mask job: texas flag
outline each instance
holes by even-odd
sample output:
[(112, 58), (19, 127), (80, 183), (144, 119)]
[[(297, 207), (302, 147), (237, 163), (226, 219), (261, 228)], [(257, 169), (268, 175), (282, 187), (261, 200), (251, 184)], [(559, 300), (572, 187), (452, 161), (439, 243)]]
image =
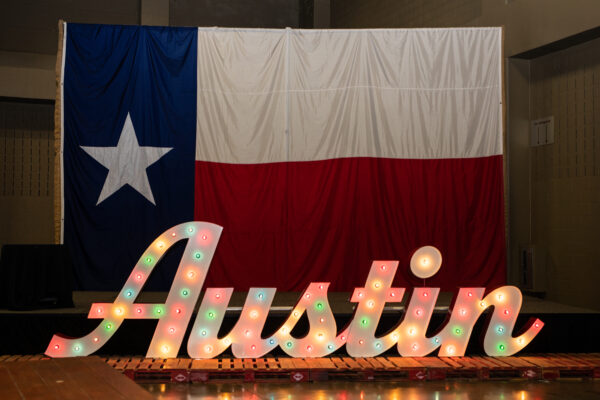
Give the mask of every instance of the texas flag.
[[(206, 284), (243, 290), (257, 286), (299, 291), (312, 281), (331, 281), (331, 290), (348, 291), (364, 282), (373, 260), (400, 260), (396, 286), (429, 285), (452, 291), (457, 286), (499, 286), (505, 282), (501, 49), (501, 28), (385, 30), (292, 30), (148, 27), (66, 24), (63, 55), (63, 178), (64, 241), (74, 258), (77, 288), (88, 290), (119, 290), (144, 249), (165, 230), (185, 221), (200, 220), (224, 226)], [(411, 275), (408, 266), (413, 251), (428, 244), (437, 247), (443, 255), (442, 269), (425, 283)], [(183, 243), (171, 249), (147, 282), (150, 289), (168, 290), (183, 249)]]

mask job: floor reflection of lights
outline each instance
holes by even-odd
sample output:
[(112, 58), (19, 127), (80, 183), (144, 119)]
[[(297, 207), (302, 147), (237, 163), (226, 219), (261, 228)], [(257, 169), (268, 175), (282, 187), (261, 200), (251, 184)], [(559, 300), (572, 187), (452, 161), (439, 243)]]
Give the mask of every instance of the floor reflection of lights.
[(336, 381), (305, 383), (227, 383), (185, 384), (141, 383), (140, 385), (154, 395), (156, 399), (165, 400), (195, 399), (250, 400), (277, 400), (281, 399), (294, 400), (353, 400), (381, 400), (385, 399), (398, 400), (539, 400), (547, 398), (577, 400), (600, 399), (600, 381), (573, 381), (538, 382), (520, 381), (437, 381), (416, 383), (412, 382), (368, 382)]

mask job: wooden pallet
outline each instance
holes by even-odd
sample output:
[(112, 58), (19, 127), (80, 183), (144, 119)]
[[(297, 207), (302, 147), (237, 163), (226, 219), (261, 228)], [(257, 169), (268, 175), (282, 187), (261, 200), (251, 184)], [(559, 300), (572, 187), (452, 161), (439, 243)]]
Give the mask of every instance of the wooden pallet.
[[(499, 379), (551, 380), (556, 379), (600, 379), (600, 353), (588, 354), (542, 354), (514, 357), (493, 357), (481, 356), (459, 357), (390, 357), (356, 358), (340, 356), (302, 359), (300, 358), (274, 357), (251, 359), (219, 358), (205, 360), (184, 358), (166, 359), (159, 359), (125, 356), (104, 357), (104, 361), (110, 366), (134, 380), (141, 381), (170, 382), (209, 382), (229, 381), (262, 382), (287, 381), (300, 382), (334, 380), (386, 381), (413, 380), (476, 379), (480, 380)], [(39, 355), (31, 356), (0, 356), (0, 363), (40, 360), (44, 357)]]

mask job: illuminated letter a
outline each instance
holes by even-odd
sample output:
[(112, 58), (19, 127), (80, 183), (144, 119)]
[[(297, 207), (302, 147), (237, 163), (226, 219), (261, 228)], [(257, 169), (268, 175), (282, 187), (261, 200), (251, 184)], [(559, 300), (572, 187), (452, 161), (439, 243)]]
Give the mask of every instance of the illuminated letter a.
[[(222, 230), (220, 226), (204, 222), (189, 222), (171, 228), (158, 237), (145, 251), (133, 270), (115, 301), (111, 303), (96, 303), (92, 305), (88, 317), (103, 319), (99, 326), (86, 336), (79, 338), (67, 338), (59, 334), (53, 336), (45, 354), (52, 357), (63, 357), (86, 356), (96, 351), (104, 345), (120, 326), (124, 319), (159, 319), (158, 323), (146, 356), (150, 358), (171, 358), (177, 356), (182, 340), (205, 279)], [(187, 238), (187, 244), (165, 304), (148, 304), (134, 303), (153, 269), (168, 249), (175, 243)]]

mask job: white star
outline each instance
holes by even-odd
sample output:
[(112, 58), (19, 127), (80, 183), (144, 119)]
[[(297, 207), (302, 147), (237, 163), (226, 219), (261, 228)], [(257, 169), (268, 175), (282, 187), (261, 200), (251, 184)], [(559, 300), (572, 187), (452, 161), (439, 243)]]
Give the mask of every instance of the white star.
[(139, 146), (135, 131), (128, 112), (118, 143), (116, 147), (100, 147), (80, 146), (84, 151), (109, 170), (108, 174), (96, 205), (99, 204), (126, 184), (130, 185), (154, 205), (156, 205), (147, 176), (146, 168), (153, 164), (173, 148)]

